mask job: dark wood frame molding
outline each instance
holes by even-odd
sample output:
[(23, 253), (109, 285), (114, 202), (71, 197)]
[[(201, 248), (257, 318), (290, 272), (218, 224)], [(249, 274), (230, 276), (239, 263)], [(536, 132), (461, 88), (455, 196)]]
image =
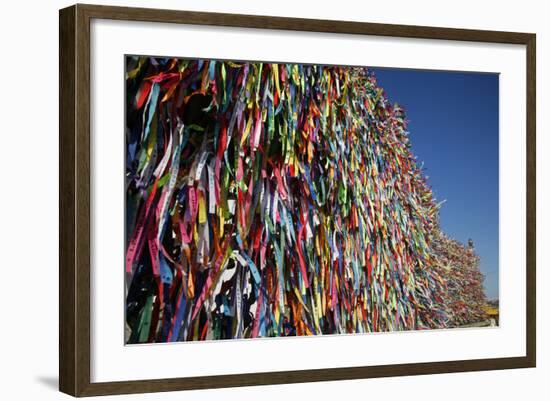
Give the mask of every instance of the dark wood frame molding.
[[(60, 41), (59, 55), (60, 59), (59, 80), (60, 99), (59, 108), (60, 137), (59, 196), (59, 275), (59, 391), (75, 396), (84, 396), (181, 390), (367, 378), (531, 367), (536, 365), (536, 171), (536, 54), (536, 34), (412, 26), (260, 16), (85, 5), (78, 4), (61, 10), (59, 16)], [(526, 302), (526, 356), (518, 357), (324, 369), (149, 380), (91, 383), (90, 377), (90, 124), (90, 23), (92, 18), (105, 19), (253, 28), (433, 39), (517, 44), (526, 46), (527, 88), (527, 181)]]

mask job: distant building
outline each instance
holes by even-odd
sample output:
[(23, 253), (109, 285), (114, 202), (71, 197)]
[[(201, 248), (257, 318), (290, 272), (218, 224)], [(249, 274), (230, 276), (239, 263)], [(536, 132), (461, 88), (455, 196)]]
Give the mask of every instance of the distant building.
[(485, 305), (484, 310), (489, 320), (492, 321), (494, 320), (496, 326), (497, 325), (498, 327), (499, 321), (499, 311), (498, 307), (493, 306), (489, 304)]

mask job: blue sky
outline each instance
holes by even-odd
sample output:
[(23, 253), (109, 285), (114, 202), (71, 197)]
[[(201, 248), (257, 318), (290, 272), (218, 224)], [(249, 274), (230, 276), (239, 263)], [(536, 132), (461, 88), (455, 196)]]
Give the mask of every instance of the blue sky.
[(498, 298), (499, 196), (499, 154), (498, 113), (499, 83), (497, 74), (452, 72), (377, 68), (371, 68), (391, 102), (400, 104), (406, 111), (413, 152), (424, 165), (425, 173), (438, 201), (445, 200), (440, 212), (441, 227), (445, 233), (465, 244), (470, 237), (481, 260), (480, 268), (485, 277), (485, 288), (489, 299)]

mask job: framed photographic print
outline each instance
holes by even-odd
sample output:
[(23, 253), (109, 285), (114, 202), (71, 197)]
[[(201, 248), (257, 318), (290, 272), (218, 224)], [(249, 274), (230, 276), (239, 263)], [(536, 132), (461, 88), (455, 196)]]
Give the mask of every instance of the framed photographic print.
[(535, 34), (83, 5), (60, 10), (60, 391), (76, 396), (131, 393), (531, 367), (535, 367)]

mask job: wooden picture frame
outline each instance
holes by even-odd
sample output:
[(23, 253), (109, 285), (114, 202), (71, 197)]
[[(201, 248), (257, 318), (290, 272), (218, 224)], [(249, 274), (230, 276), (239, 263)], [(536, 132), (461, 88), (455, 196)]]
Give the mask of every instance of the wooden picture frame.
[[(75, 396), (87, 396), (259, 385), (337, 380), (534, 367), (536, 359), (536, 290), (535, 265), (536, 243), (536, 177), (535, 122), (536, 118), (535, 61), (536, 38), (534, 34), (336, 21), (243, 15), (85, 5), (80, 4), (60, 10), (59, 19), (60, 38), (59, 103), (60, 138), (59, 233), (60, 270), (59, 293), (59, 391)], [(90, 173), (90, 20), (101, 19), (251, 28), (431, 39), (526, 45), (527, 98), (526, 138), (527, 142), (526, 243), (526, 357), (515, 357), (356, 367), (303, 370), (181, 378), (92, 383), (90, 379), (90, 295)]]

